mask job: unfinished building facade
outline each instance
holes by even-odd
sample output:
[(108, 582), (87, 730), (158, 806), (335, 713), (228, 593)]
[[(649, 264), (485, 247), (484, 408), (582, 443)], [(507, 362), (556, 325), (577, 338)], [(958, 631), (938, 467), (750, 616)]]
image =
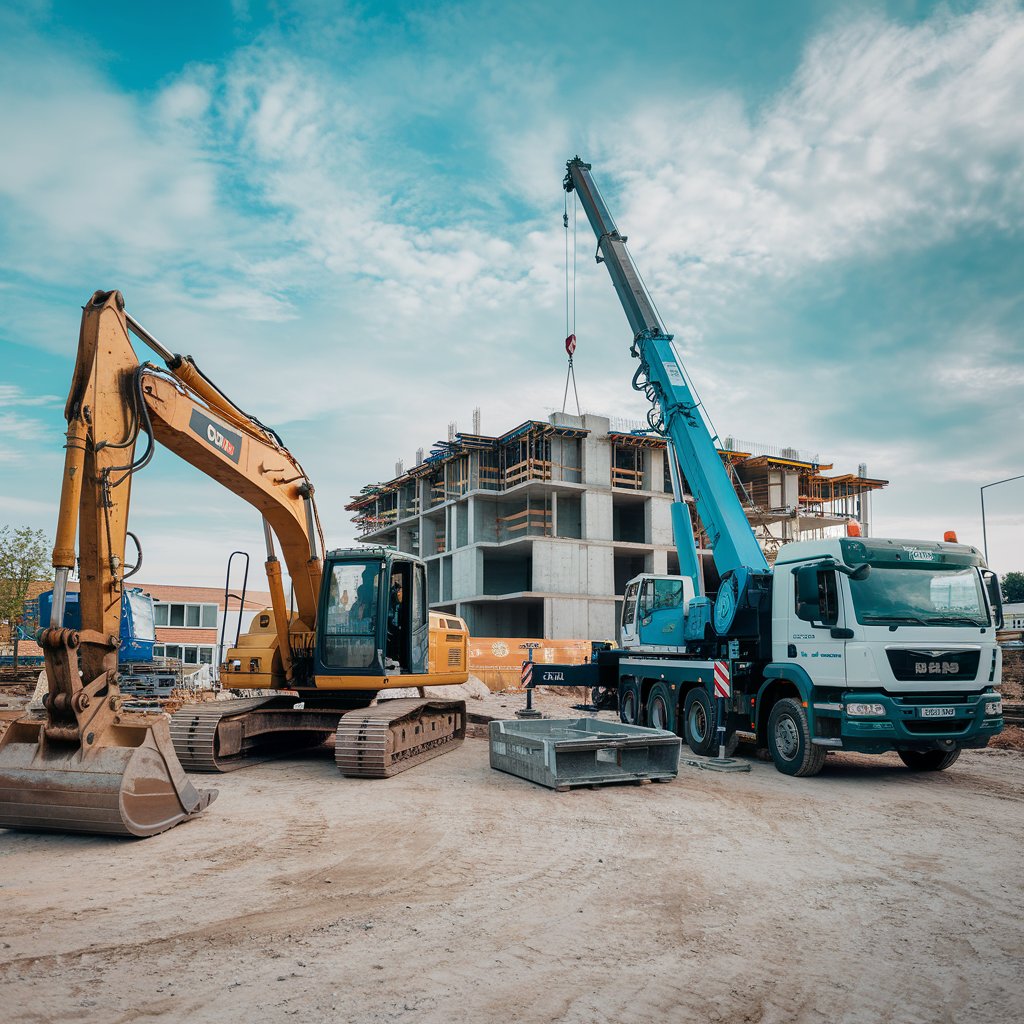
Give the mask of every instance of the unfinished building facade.
[[(386, 483), (367, 486), (349, 505), (361, 541), (393, 546), (424, 558), (428, 571), (428, 599), (432, 608), (464, 616), (473, 636), (610, 639), (616, 636), (619, 605), (627, 581), (640, 572), (677, 573), (679, 568), (670, 522), (672, 492), (664, 439), (594, 415), (553, 414), (546, 420), (530, 420), (497, 437), (459, 433), (435, 445), (428, 457)], [(791, 449), (746, 448), (729, 439), (721, 453), (758, 537), (771, 561), (781, 542), (820, 535), (855, 518), (869, 526), (868, 496), (887, 482), (868, 478), (863, 465), (857, 475), (825, 475), (832, 468)], [(709, 591), (717, 588), (717, 576), (691, 496), (687, 495)]]

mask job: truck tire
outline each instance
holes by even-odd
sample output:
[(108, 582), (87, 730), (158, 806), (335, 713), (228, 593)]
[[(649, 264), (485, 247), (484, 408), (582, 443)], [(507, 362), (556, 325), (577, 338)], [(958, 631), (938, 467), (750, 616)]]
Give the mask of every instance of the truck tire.
[(659, 729), (673, 733), (677, 733), (678, 702), (675, 691), (667, 683), (658, 682), (652, 688), (648, 696), (645, 714), (646, 723), (649, 727)]
[(768, 723), (768, 744), (772, 759), (778, 771), (789, 776), (806, 777), (818, 774), (825, 763), (826, 749), (813, 744), (806, 711), (798, 700), (791, 698), (782, 698), (776, 702), (771, 711)]
[(693, 753), (703, 756), (710, 756), (717, 752), (717, 734), (715, 728), (716, 720), (714, 708), (706, 691), (698, 687), (688, 691), (684, 702), (683, 721), (685, 738)]
[(914, 771), (942, 771), (951, 766), (960, 756), (960, 748), (949, 751), (941, 750), (919, 751), (897, 751), (899, 757), (908, 768)]
[(634, 678), (629, 678), (621, 682), (619, 690), (619, 709), (620, 719), (624, 724), (633, 725), (639, 725), (641, 713), (640, 688), (639, 681)]

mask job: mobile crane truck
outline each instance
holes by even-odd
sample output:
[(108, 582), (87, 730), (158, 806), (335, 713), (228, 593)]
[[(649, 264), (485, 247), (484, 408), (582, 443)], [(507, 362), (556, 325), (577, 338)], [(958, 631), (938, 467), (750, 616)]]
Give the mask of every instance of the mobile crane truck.
[[(459, 683), (467, 679), (467, 632), (463, 620), (428, 611), (424, 563), (385, 547), (324, 551), (311, 482), (276, 432), (232, 402), (190, 358), (171, 353), (126, 312), (120, 291), (99, 292), (83, 308), (77, 358), (65, 410), (67, 444), (53, 560), (55, 579), (49, 626), (39, 632), (48, 685), (42, 718), (30, 714), (11, 724), (0, 740), (0, 828), (147, 836), (166, 830), (207, 807), (217, 790), (197, 790), (184, 771), (226, 771), (284, 751), (318, 746), (334, 736), (335, 761), (343, 774), (367, 777), (389, 776), (455, 746), (465, 734), (465, 702), (409, 698), (372, 704), (380, 690)], [(185, 706), (171, 718), (127, 713), (122, 703), (118, 666), (124, 586), (142, 562), (125, 565), (131, 480), (150, 460), (157, 441), (261, 512), (267, 550), (266, 569), (272, 604), (227, 653), (220, 677), (225, 688), (266, 690), (268, 696)], [(68, 578), (76, 563), (76, 531), (78, 539), (80, 629), (64, 626)], [(164, 360), (164, 368), (137, 361), (129, 331)], [(275, 535), (291, 579), (295, 609), (288, 608)]]
[[(615, 690), (622, 721), (680, 732), (696, 755), (711, 755), (718, 746), (716, 719), (723, 713), (727, 746), (733, 747), (739, 733), (753, 734), (758, 746), (767, 747), (778, 770), (793, 777), (818, 774), (829, 751), (895, 752), (912, 771), (937, 771), (951, 766), (962, 749), (983, 747), (1002, 729), (1001, 654), (995, 635), (1003, 620), (999, 583), (976, 548), (958, 543), (952, 533), (943, 542), (862, 537), (852, 523), (846, 537), (785, 544), (770, 567), (744, 512), (677, 355), (587, 165), (578, 157), (568, 161), (564, 189), (576, 192), (598, 240), (597, 261), (606, 265), (634, 335), (631, 352), (639, 363), (632, 382), (650, 401), (649, 427), (667, 440), (673, 489), (672, 522), (681, 576), (638, 575), (626, 585), (619, 647), (598, 651), (589, 665), (535, 666), (534, 682), (585, 685)], [(682, 479), (688, 484), (720, 578), (716, 594), (705, 593), (691, 520), (682, 492)], [(716, 667), (730, 692), (715, 708)]]

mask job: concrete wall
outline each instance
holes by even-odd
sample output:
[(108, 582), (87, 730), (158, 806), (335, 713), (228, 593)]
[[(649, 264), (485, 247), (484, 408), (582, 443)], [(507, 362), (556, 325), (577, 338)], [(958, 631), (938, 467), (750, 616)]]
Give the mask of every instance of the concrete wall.
[[(536, 539), (532, 546), (533, 572), (533, 587), (535, 591), (559, 593), (586, 594), (591, 592), (589, 581), (589, 568), (586, 546), (580, 543)], [(577, 633), (564, 635), (582, 635)]]
[(615, 614), (615, 603), (611, 600), (545, 598), (545, 637), (583, 636), (593, 639), (614, 639), (616, 635)]
[(606, 438), (610, 425), (608, 418), (586, 414), (583, 418), (583, 426), (592, 432), (583, 441), (583, 482), (587, 485), (606, 488), (610, 487), (612, 447)]
[(671, 522), (671, 503), (664, 500), (653, 499), (646, 502), (645, 512), (646, 518), (646, 530), (649, 542), (657, 546), (674, 546)]
[(591, 491), (585, 492), (582, 499), (583, 539), (588, 541), (603, 540), (611, 540), (613, 535), (613, 520), (612, 495), (610, 489), (603, 491)]

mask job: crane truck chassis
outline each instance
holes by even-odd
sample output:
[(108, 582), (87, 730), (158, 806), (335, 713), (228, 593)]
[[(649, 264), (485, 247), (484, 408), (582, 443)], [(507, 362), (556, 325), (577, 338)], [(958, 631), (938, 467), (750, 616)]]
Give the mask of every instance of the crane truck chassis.
[[(564, 188), (576, 192), (598, 240), (597, 262), (604, 262), (634, 334), (632, 353), (639, 363), (632, 385), (650, 400), (650, 431), (666, 438), (674, 495), (671, 520), (682, 573), (678, 576), (639, 575), (626, 585), (618, 646), (595, 651), (590, 664), (535, 666), (534, 685), (582, 685), (616, 695), (621, 721), (680, 732), (696, 754), (709, 755), (718, 749), (717, 725), (722, 715), (728, 749), (745, 733), (768, 750), (778, 770), (794, 777), (819, 773), (828, 751), (896, 752), (912, 771), (944, 770), (955, 761), (962, 749), (983, 747), (1002, 729), (1001, 652), (995, 636), (1002, 623), (1001, 588), (978, 550), (949, 536), (943, 541), (868, 538), (859, 535), (785, 544), (770, 567), (747, 520), (674, 348), (589, 170), (578, 156), (567, 163)], [(697, 512), (708, 535), (719, 580), (717, 593), (707, 593), (681, 480), (689, 483)], [(715, 667), (728, 682), (729, 697), (715, 699)]]
[[(49, 628), (40, 630), (48, 686), (41, 718), (30, 714), (12, 723), (0, 741), (0, 827), (147, 837), (167, 829), (208, 807), (217, 790), (195, 788), (183, 770), (221, 771), (335, 737), (336, 762), (344, 774), (374, 777), (391, 775), (460, 743), (466, 729), (464, 701), (392, 700), (370, 707), (380, 690), (461, 683), (467, 679), (467, 632), (463, 620), (427, 611), (425, 565), (414, 557), (382, 548), (340, 549), (325, 555), (311, 481), (275, 432), (232, 402), (189, 358), (172, 353), (126, 312), (120, 292), (96, 292), (83, 308), (77, 357), (66, 407), (67, 442), (53, 563), (56, 575)], [(184, 708), (172, 719), (127, 713), (122, 703), (117, 662), (124, 588), (138, 567), (124, 564), (132, 477), (150, 461), (156, 441), (255, 507), (263, 517), (272, 608), (260, 613), (226, 658), (222, 679), (230, 688), (267, 690), (267, 697)], [(64, 627), (68, 578), (78, 561), (81, 629)], [(129, 331), (162, 357), (165, 369), (137, 361)], [(294, 608), (288, 608), (275, 536), (291, 578)]]

